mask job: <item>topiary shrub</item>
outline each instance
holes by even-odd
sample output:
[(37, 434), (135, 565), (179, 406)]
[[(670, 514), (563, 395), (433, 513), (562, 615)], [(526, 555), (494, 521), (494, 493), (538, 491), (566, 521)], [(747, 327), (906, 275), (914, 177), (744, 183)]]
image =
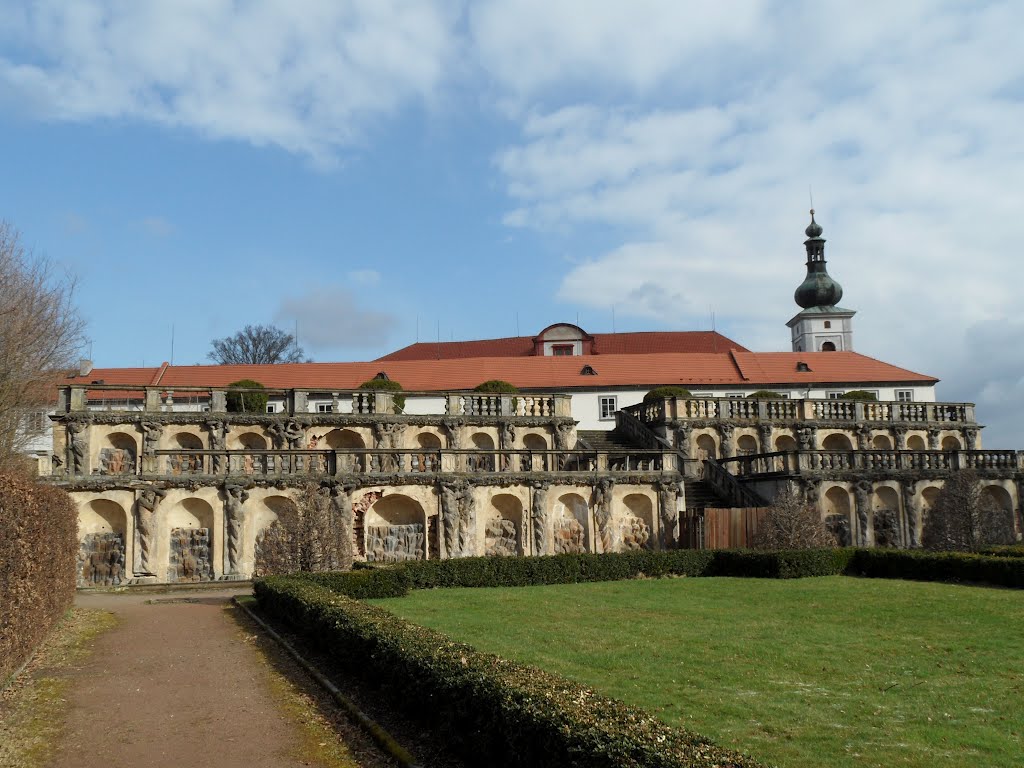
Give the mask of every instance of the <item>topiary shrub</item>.
[(473, 391), (481, 393), (508, 394), (512, 394), (519, 393), (519, 388), (512, 384), (506, 381), (497, 379), (492, 379), (484, 382), (476, 386)]
[(400, 394), (403, 390), (402, 386), (399, 382), (388, 379), (384, 379), (374, 378), (359, 385), (358, 389), (387, 391), (395, 393), (393, 397), (394, 411), (397, 414), (403, 413), (406, 400), (404, 394)]
[(758, 390), (748, 395), (747, 398), (754, 399), (782, 399), (783, 395), (779, 392), (768, 390)]
[(877, 396), (872, 392), (861, 390), (854, 390), (845, 393), (840, 396), (840, 399), (848, 400), (871, 401), (877, 401)]
[[(258, 392), (228, 392), (226, 398), (228, 412), (237, 413), (266, 413), (269, 397), (266, 393)], [(227, 388), (239, 388), (257, 390), (265, 389), (263, 384), (254, 380), (244, 379), (229, 384)]]
[(687, 399), (692, 397), (692, 393), (687, 388), (674, 385), (666, 385), (657, 387), (647, 392), (643, 397), (644, 402), (662, 399), (673, 398)]

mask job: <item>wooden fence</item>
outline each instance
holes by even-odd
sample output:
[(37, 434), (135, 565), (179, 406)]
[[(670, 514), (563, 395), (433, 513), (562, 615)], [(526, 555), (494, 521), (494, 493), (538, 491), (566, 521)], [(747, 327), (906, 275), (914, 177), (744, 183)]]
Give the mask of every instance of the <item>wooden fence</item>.
[(680, 522), (680, 547), (687, 548), (721, 549), (749, 547), (758, 528), (767, 511), (766, 507), (752, 507), (748, 508), (705, 508), (702, 514), (681, 517)]

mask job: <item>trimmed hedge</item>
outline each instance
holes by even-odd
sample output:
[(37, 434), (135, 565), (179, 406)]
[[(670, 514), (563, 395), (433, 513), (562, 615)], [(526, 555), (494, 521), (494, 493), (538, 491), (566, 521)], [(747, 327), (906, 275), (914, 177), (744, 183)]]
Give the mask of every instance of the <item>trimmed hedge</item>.
[(723, 576), (786, 579), (844, 574), (855, 551), (851, 549), (807, 549), (803, 550), (769, 551), (751, 550), (715, 550), (710, 569), (704, 576)]
[(860, 549), (855, 551), (847, 569), (848, 574), (879, 578), (903, 579), (929, 581), (960, 581), (1015, 588), (1024, 588), (1024, 559), (1017, 557), (1001, 557), (961, 553), (937, 553), (880, 549)]
[(655, 388), (647, 392), (644, 396), (643, 401), (648, 402), (655, 400), (666, 398), (672, 398), (687, 399), (692, 397), (691, 391), (684, 387), (676, 385), (664, 385)]
[(71, 498), (63, 490), (34, 483), (25, 476), (2, 474), (0, 478), (0, 688), (5, 684), (9, 676), (25, 662), (71, 605), (74, 596), (78, 553), (77, 512)]
[(430, 730), (443, 735), (449, 747), (473, 765), (602, 768), (695, 768), (699, 766), (755, 768), (760, 764), (737, 753), (716, 746), (704, 738), (670, 726), (639, 709), (600, 695), (588, 688), (555, 675), (480, 652), (441, 633), (412, 624), (386, 611), (294, 577), (272, 577), (255, 582), (254, 588), (262, 609), (286, 622), (325, 649), (335, 651), (333, 659), (367, 682), (380, 688), (391, 701)]
[(261, 383), (249, 378), (229, 383), (228, 388), (240, 388), (256, 390), (252, 392), (228, 392), (226, 398), (226, 408), (229, 413), (255, 413), (266, 414), (269, 397), (265, 392), (260, 392), (265, 386)]
[(1016, 544), (1012, 545), (1000, 545), (983, 548), (976, 554), (1001, 557), (1011, 557), (1024, 558), (1024, 544)]
[(388, 379), (376, 379), (376, 378), (364, 382), (358, 386), (359, 389), (385, 391), (394, 393), (392, 399), (394, 411), (397, 415), (403, 413), (406, 400), (402, 386), (399, 382)]

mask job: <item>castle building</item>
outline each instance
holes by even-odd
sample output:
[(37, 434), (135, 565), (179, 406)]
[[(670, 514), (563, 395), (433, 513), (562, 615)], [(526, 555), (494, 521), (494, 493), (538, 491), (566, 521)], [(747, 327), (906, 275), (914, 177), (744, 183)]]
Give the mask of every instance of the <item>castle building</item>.
[[(792, 352), (757, 353), (716, 332), (591, 334), (574, 324), (553, 324), (532, 337), (413, 344), (371, 362), (81, 369), (61, 383), (53, 425), (52, 463), (42, 471), (72, 494), (80, 510), (80, 585), (246, 578), (265, 569), (286, 521), (297, 519), (299, 499), (313, 486), (348, 525), (356, 558), (372, 561), (706, 546), (702, 526), (707, 510), (762, 507), (784, 486), (801, 491), (844, 544), (917, 547), (927, 512), (949, 473), (972, 468), (1020, 535), (1024, 453), (982, 449), (973, 404), (937, 401), (936, 379), (853, 352), (852, 311), (839, 307), (843, 289), (826, 271), (823, 231), (813, 215), (806, 232), (807, 276), (794, 295), (801, 310), (791, 321)], [(264, 384), (259, 412), (239, 408), (240, 392), (230, 386), (243, 378)], [(515, 394), (476, 393), (473, 387), (495, 378), (517, 386)], [(372, 378), (400, 382), (402, 392), (359, 388)], [(651, 390), (670, 384), (685, 391), (645, 398)], [(854, 390), (871, 393), (876, 399), (845, 399)]]

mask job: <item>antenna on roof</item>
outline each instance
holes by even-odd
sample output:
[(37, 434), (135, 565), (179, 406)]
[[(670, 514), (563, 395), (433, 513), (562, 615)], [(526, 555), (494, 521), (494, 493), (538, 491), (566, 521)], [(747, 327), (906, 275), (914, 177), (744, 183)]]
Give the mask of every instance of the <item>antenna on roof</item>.
[(174, 363), (174, 354), (175, 332), (175, 327), (172, 323), (171, 334), (171, 341), (170, 360), (170, 364), (173, 365)]
[(416, 342), (418, 343), (420, 339), (419, 336), (419, 316), (417, 312), (416, 317)]
[(615, 307), (613, 304), (611, 309), (612, 325), (612, 334), (616, 333), (615, 311)]
[(812, 209), (814, 208), (812, 187), (813, 186), (809, 185), (809, 192), (810, 208)]
[(294, 322), (294, 328), (293, 343), (294, 351), (298, 352), (299, 346), (299, 322), (297, 317)]
[(519, 314), (517, 311), (515, 314), (516, 336), (518, 337), (520, 334), (519, 318)]

